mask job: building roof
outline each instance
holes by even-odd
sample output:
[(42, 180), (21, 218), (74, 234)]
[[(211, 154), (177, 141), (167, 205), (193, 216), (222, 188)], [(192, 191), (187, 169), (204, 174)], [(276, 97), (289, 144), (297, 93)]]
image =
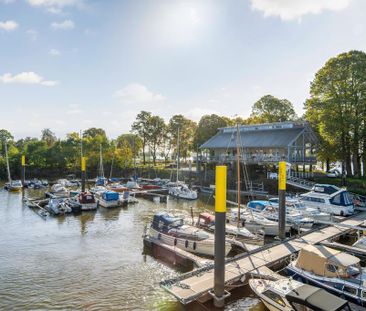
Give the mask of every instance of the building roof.
[[(255, 148), (268, 147), (266, 148), (286, 147), (290, 146), (300, 135), (301, 133), (305, 131), (310, 134), (310, 139), (316, 143), (316, 137), (307, 122), (278, 122), (276, 123), (271, 123), (239, 126), (239, 133), (240, 147)], [(220, 128), (217, 134), (200, 146), (201, 149), (222, 149), (235, 148), (237, 145), (237, 127), (227, 127), (225, 128)]]

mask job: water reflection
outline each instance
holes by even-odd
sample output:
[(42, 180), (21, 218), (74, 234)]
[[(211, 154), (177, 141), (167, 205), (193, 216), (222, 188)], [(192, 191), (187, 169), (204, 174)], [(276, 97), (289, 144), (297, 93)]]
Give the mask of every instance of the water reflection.
[[(45, 220), (27, 207), (22, 207), (22, 193), (9, 193), (0, 189), (0, 310), (33, 310), (37, 309), (50, 310), (183, 310), (203, 310), (212, 309), (211, 304), (205, 305), (195, 304), (185, 307), (176, 302), (173, 297), (159, 287), (159, 282), (164, 279), (174, 277), (184, 271), (155, 259), (144, 249), (142, 237), (146, 224), (150, 222), (153, 215), (157, 210), (165, 209), (189, 215), (191, 206), (195, 212), (213, 208), (207, 205), (207, 199), (195, 202), (179, 201), (171, 200), (167, 203), (159, 204), (140, 199), (140, 203), (123, 208), (85, 212), (78, 216), (69, 215), (57, 218), (49, 217)], [(227, 306), (227, 310), (248, 310), (259, 302), (253, 298), (246, 298)], [(41, 191), (26, 190), (25, 195), (38, 197), (42, 195)]]

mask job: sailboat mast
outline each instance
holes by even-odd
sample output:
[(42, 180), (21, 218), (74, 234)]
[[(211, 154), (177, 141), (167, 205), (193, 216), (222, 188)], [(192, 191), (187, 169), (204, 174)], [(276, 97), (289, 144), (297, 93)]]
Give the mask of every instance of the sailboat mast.
[(237, 151), (236, 149), (237, 155), (237, 195), (238, 213), (238, 228), (240, 225), (240, 217), (241, 193), (240, 189), (241, 190), (240, 171), (240, 149), (239, 142), (240, 144), (239, 133), (239, 124), (237, 124)]
[(180, 128), (178, 127), (177, 144), (177, 180), (176, 180), (178, 183), (179, 179), (179, 172), (180, 156)]
[(11, 176), (10, 171), (9, 160), (8, 156), (7, 143), (8, 142), (4, 141), (5, 149), (6, 160), (7, 166), (8, 181), (11, 182)]
[(104, 178), (104, 170), (103, 165), (102, 150), (102, 145), (100, 145), (100, 164), (99, 171), (100, 177)]

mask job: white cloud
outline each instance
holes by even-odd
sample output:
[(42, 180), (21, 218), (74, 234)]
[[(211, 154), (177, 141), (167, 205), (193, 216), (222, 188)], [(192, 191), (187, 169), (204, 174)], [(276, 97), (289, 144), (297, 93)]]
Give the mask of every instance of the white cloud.
[(206, 108), (201, 108), (198, 107), (194, 108), (185, 113), (187, 117), (188, 117), (194, 120), (195, 121), (199, 121), (202, 116), (204, 115), (208, 115), (215, 114), (219, 115), (221, 114), (217, 111), (212, 109)]
[(64, 21), (59, 23), (55, 22), (54, 21), (51, 25), (51, 29), (52, 28), (56, 30), (69, 30), (74, 28), (75, 26), (74, 22), (70, 20), (64, 20)]
[(350, 4), (351, 0), (251, 0), (251, 7), (256, 10), (263, 11), (265, 17), (272, 16), (277, 16), (284, 20), (296, 20), (300, 19), (303, 15), (312, 14), (318, 14), (325, 10), (338, 11), (346, 8)]
[(164, 101), (166, 98), (160, 94), (156, 94), (147, 89), (147, 87), (143, 85), (136, 83), (131, 83), (133, 84), (129, 84), (123, 88), (115, 92), (115, 96), (120, 98), (121, 99), (123, 103), (144, 103), (157, 102)]
[(58, 50), (53, 48), (49, 50), (49, 54), (53, 56), (60, 56), (61, 54), (62, 53)]
[(66, 7), (82, 7), (83, 3), (83, 0), (27, 0), (28, 3), (32, 6), (37, 7), (41, 7), (46, 8), (48, 12), (55, 14), (59, 14), (63, 12), (63, 8)]
[(13, 83), (26, 84), (37, 84), (45, 86), (54, 86), (58, 84), (58, 81), (45, 80), (43, 77), (33, 72), (23, 72), (16, 75), (13, 75), (9, 73), (6, 73), (1, 76), (0, 77), (0, 82), (7, 84)]
[(26, 33), (28, 36), (32, 41), (36, 41), (38, 38), (38, 33), (37, 31), (32, 29), (28, 29), (26, 32)]
[(19, 26), (16, 22), (11, 20), (6, 20), (8, 21), (0, 22), (0, 29), (2, 29), (6, 31), (11, 31), (15, 30)]

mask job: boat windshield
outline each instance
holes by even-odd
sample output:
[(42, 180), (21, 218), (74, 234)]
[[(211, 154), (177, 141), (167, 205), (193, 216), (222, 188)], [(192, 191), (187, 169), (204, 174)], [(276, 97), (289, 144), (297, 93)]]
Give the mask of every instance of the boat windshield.
[(357, 263), (356, 265), (352, 265), (347, 267), (346, 269), (347, 273), (347, 275), (352, 276), (356, 276), (360, 274), (361, 273), (361, 269), (359, 265)]
[(180, 227), (183, 225), (183, 219), (179, 219), (175, 220), (169, 224), (169, 227), (175, 228)]

